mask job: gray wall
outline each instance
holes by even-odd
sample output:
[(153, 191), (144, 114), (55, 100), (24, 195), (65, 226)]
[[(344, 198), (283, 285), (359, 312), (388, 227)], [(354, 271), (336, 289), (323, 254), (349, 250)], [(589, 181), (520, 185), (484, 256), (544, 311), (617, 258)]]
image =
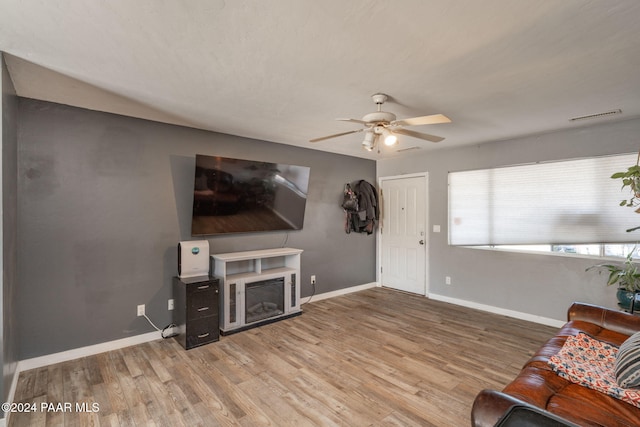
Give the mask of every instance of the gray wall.
[[(504, 141), (487, 143), (465, 148), (437, 150), (419, 155), (415, 153), (409, 158), (380, 160), (377, 165), (379, 177), (427, 171), (429, 175), (429, 230), (435, 223), (442, 226), (442, 233), (429, 233), (429, 278), (430, 293), (559, 320), (565, 319), (568, 306), (575, 300), (615, 307), (615, 289), (606, 287), (604, 277), (591, 272), (586, 273), (584, 269), (598, 261), (591, 259), (500, 252), (449, 246), (447, 240), (447, 172), (534, 162), (634, 152), (640, 148), (640, 120), (637, 119)], [(452, 277), (452, 285), (445, 285), (445, 276)]]
[(166, 302), (171, 296), (171, 279), (177, 272), (177, 242), (190, 239), (192, 193), (196, 153), (285, 163), (311, 167), (310, 187), (303, 231), (214, 236), (209, 239), (212, 253), (259, 249), (286, 246), (303, 249), (301, 280), (303, 297), (311, 294), (309, 275), (317, 274), (317, 294), (375, 281), (375, 240), (373, 236), (346, 235), (343, 230), (343, 214), (339, 205), (344, 182), (362, 179), (375, 183), (375, 165), (372, 161), (131, 118), (20, 98), (18, 114), (19, 269), (20, 285), (18, 299), (20, 358), (25, 359), (153, 331), (144, 319), (136, 317), (136, 304), (146, 304), (146, 312), (157, 325), (163, 327), (171, 321)]
[(0, 265), (2, 272), (0, 279), (0, 285), (2, 302), (0, 306), (0, 343), (3, 374), (0, 378), (0, 393), (3, 397), (3, 401), (7, 401), (17, 364), (17, 341), (15, 299), (17, 287), (17, 148), (17, 124), (16, 120), (17, 106), (17, 97), (3, 57), (0, 51), (0, 85), (2, 89), (2, 101), (0, 105), (2, 120), (0, 126), (2, 130), (1, 135), (1, 174), (2, 214), (1, 220), (2, 245), (0, 249)]

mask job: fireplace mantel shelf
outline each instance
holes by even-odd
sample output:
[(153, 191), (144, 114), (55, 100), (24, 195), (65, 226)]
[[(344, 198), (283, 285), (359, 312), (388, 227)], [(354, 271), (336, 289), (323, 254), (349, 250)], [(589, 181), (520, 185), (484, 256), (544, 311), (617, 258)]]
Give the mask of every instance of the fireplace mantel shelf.
[(226, 253), (210, 255), (214, 259), (226, 262), (268, 258), (301, 254), (303, 251), (302, 249), (288, 248), (276, 248), (274, 249), (270, 249), (247, 251)]

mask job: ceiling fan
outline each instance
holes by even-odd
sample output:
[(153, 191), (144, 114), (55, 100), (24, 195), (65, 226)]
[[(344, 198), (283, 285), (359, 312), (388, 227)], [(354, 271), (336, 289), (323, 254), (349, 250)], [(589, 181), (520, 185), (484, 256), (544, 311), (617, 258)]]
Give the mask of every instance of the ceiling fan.
[(387, 95), (380, 93), (372, 95), (373, 102), (377, 105), (377, 111), (365, 115), (361, 120), (346, 118), (339, 118), (338, 121), (347, 121), (362, 124), (363, 128), (355, 130), (313, 139), (309, 141), (313, 143), (354, 133), (365, 132), (365, 137), (362, 144), (365, 149), (369, 151), (373, 150), (378, 140), (382, 135), (385, 144), (390, 146), (397, 143), (397, 134), (409, 136), (433, 142), (440, 142), (445, 138), (437, 136), (404, 129), (403, 126), (411, 126), (446, 123), (452, 122), (449, 118), (441, 114), (430, 115), (400, 120), (396, 120), (396, 115), (389, 112), (382, 111), (382, 105), (388, 99)]

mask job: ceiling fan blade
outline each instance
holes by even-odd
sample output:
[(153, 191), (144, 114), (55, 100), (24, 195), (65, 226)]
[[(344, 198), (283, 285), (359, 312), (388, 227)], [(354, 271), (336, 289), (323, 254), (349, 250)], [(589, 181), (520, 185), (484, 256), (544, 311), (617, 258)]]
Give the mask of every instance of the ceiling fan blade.
[(355, 119), (349, 118), (338, 118), (335, 120), (341, 121), (345, 121), (362, 124), (366, 124), (368, 123), (362, 120)]
[(434, 114), (436, 115), (431, 115), (400, 120), (397, 120), (390, 123), (391, 126), (413, 126), (420, 125), (433, 124), (450, 123), (451, 121), (449, 118), (442, 114)]
[(324, 140), (342, 136), (346, 135), (360, 132), (364, 130), (365, 129), (357, 129), (359, 130), (350, 131), (336, 134), (318, 138), (312, 139), (308, 142), (313, 142), (311, 143), (322, 141)]
[(392, 133), (399, 134), (409, 136), (420, 139), (426, 140), (432, 142), (439, 142), (445, 139), (445, 138), (437, 136), (426, 134), (405, 129), (400, 128), (398, 129), (394, 129)]

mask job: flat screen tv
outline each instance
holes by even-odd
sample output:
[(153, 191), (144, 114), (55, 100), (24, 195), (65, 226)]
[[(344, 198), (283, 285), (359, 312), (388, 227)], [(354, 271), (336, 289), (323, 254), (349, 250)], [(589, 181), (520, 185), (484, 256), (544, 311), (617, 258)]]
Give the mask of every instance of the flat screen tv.
[(232, 233), (260, 232), (284, 230), (300, 230), (303, 226), (310, 171), (308, 167), (196, 154), (192, 218), (192, 236), (199, 236)]

